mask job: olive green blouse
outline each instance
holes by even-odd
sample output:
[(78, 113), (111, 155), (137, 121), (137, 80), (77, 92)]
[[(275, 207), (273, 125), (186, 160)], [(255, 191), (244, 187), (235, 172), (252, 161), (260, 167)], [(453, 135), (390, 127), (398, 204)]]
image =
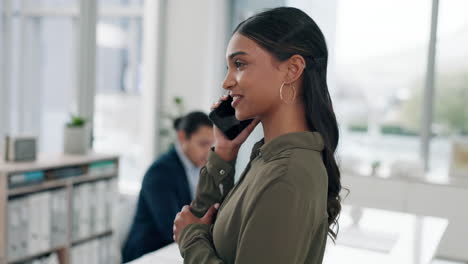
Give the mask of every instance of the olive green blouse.
[(297, 132), (280, 136), (265, 144), (263, 139), (255, 144), (248, 165), (238, 181), (234, 186), (234, 169), (235, 161), (229, 162), (224, 161), (214, 151), (210, 152), (207, 165), (202, 169), (195, 199), (192, 203), (192, 212), (198, 217), (202, 217), (211, 205), (217, 203), (221, 204), (213, 225), (191, 224), (180, 233), (179, 248), (185, 263), (194, 264), (234, 263), (243, 264), (276, 264), (285, 264), (304, 263), (311, 264), (322, 263), (327, 239), (328, 224), (327, 203), (328, 176), (322, 160), (321, 152), (324, 148), (322, 136), (316, 132)]

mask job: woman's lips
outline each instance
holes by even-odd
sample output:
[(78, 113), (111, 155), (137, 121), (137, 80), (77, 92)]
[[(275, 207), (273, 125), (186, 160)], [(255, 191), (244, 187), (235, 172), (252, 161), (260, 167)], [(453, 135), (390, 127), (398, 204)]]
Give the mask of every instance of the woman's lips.
[(233, 103), (232, 101), (231, 105), (234, 109), (239, 103), (242, 98), (242, 96), (236, 95), (232, 96), (233, 98)]

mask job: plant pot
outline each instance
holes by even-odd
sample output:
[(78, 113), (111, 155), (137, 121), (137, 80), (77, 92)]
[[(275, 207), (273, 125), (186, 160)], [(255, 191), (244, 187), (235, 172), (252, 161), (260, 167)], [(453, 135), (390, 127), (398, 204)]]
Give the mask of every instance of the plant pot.
[(450, 165), (450, 171), (449, 173), (451, 177), (457, 177), (468, 178), (468, 137), (457, 137), (452, 139), (452, 149)]
[(64, 131), (64, 154), (82, 155), (87, 154), (90, 140), (90, 135), (89, 131), (88, 126), (74, 127), (65, 126)]

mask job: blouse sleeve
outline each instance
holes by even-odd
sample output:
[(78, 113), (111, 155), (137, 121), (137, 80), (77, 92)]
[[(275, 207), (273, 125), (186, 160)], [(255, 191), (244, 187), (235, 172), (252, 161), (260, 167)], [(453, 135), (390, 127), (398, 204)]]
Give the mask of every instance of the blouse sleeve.
[(228, 193), (234, 186), (235, 164), (236, 160), (228, 162), (225, 161), (212, 150), (209, 154), (207, 164), (201, 169), (200, 176), (194, 201), (191, 202), (192, 213), (197, 217), (201, 218), (213, 204), (222, 202)]

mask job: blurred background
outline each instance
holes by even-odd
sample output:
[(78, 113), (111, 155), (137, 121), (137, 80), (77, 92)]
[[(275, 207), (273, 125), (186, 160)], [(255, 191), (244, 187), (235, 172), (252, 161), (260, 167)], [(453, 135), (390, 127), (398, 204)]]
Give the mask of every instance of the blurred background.
[[(381, 230), (394, 212), (417, 216), (418, 221), (427, 216), (443, 219), (448, 223), (431, 249), (425, 249), (431, 257), (427, 263), (468, 263), (468, 171), (453, 168), (466, 166), (466, 140), (468, 132), (468, 1), (464, 0), (247, 0), (1, 0), (0, 43), (0, 135), (33, 135), (37, 140), (37, 153), (62, 153), (64, 146), (63, 129), (73, 113), (83, 117), (89, 122), (93, 152), (119, 155), (116, 231), (118, 243), (122, 240), (131, 220), (127, 213), (134, 208), (144, 173), (150, 164), (173, 143), (172, 119), (193, 110), (208, 112), (211, 105), (223, 92), (221, 84), (226, 72), (225, 49), (233, 29), (242, 20), (266, 8), (288, 6), (300, 7), (315, 20), (326, 36), (329, 52), (328, 83), (340, 127), (341, 136), (337, 156), (341, 164), (343, 185), (351, 190), (344, 200), (355, 222), (367, 215), (365, 209), (356, 211), (356, 207), (379, 209), (370, 213)], [(356, 248), (370, 256), (375, 249), (371, 244), (383, 244), (378, 252), (392, 252), (393, 238), (386, 233), (379, 237), (374, 229), (371, 235), (347, 235), (343, 230), (343, 244)], [(239, 174), (247, 163), (252, 143), (262, 137), (262, 129), (258, 127), (242, 149), (237, 166)], [(431, 225), (421, 229), (422, 222), (410, 222), (409, 226), (420, 234), (431, 233)], [(411, 263), (423, 262), (415, 255), (422, 254), (417, 246), (412, 249)], [(427, 240), (423, 237), (415, 238), (412, 245), (424, 245)], [(395, 230), (406, 230), (405, 224)], [(6, 148), (2, 139), (0, 149)]]

